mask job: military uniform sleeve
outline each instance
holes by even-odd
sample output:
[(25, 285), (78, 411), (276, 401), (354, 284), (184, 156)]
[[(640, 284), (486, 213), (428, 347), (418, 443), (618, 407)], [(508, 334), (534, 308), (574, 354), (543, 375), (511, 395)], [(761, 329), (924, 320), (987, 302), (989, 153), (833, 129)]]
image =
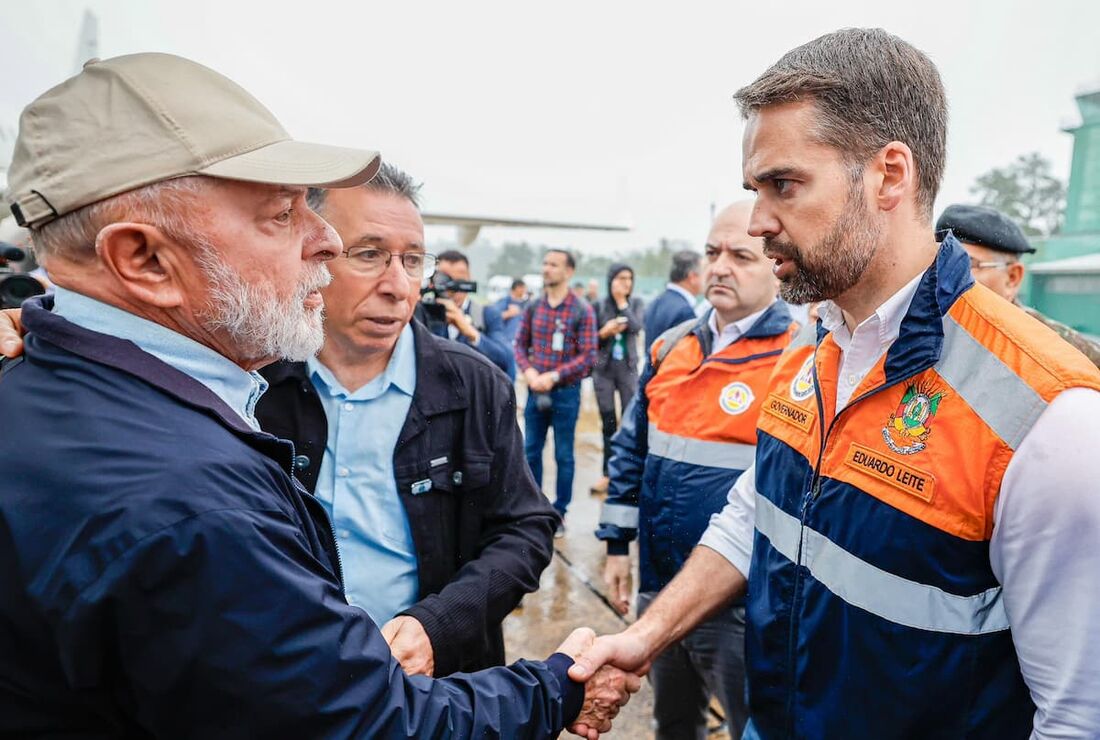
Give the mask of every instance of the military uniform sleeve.
[(1100, 431), (1100, 392), (1073, 388), (1056, 397), (1038, 419), (1008, 464), (994, 512), (994, 527), (989, 550), (993, 571), (1002, 586), (1006, 609), (1023, 676), (1036, 706), (1032, 738), (1093, 737), (1100, 725), (1100, 593), (1097, 583), (1100, 564), (1100, 455), (1096, 454)]

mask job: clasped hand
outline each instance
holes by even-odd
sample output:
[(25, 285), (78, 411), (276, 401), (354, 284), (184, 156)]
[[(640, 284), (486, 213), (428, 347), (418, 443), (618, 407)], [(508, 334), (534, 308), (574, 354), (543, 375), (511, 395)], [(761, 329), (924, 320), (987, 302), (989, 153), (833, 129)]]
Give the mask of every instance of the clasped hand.
[[(596, 666), (594, 659), (581, 664), (582, 657), (596, 649), (599, 639), (591, 629), (581, 628), (573, 631), (557, 651), (573, 657), (576, 662), (569, 672), (570, 678), (585, 685), (584, 701), (580, 712), (569, 729), (579, 736), (594, 740), (602, 733), (608, 732), (621, 707), (627, 703), (631, 695), (640, 689), (641, 681), (639, 674), (619, 669), (605, 661)], [(597, 649), (596, 660), (603, 659), (604, 653)]]

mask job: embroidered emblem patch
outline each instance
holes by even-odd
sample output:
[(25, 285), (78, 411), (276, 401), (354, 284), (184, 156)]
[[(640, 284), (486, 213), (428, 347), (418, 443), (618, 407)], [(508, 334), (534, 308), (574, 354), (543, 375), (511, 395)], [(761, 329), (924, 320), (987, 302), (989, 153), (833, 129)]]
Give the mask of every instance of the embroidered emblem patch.
[(725, 386), (720, 393), (719, 404), (722, 410), (729, 415), (738, 415), (748, 410), (754, 401), (755, 397), (750, 387), (743, 382), (738, 381)]
[(812, 396), (815, 390), (813, 379), (813, 373), (814, 355), (810, 354), (800, 370), (793, 380), (790, 387), (790, 395), (793, 400), (798, 401), (802, 401)]
[(904, 393), (897, 408), (891, 415), (882, 430), (882, 436), (887, 446), (894, 452), (904, 455), (912, 455), (920, 452), (926, 448), (926, 441), (931, 432), (934, 419), (940, 404), (946, 394), (928, 384), (910, 384)]

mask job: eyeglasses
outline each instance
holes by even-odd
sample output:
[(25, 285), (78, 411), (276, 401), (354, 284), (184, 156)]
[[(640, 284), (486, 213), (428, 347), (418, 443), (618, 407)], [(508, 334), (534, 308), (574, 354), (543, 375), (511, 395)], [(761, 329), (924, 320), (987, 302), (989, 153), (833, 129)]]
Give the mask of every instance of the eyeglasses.
[(969, 259), (971, 270), (975, 270), (991, 268), (1003, 268), (1013, 263), (1010, 261), (981, 261), (972, 257)]
[(341, 253), (348, 258), (356, 269), (365, 275), (378, 275), (388, 269), (394, 257), (399, 258), (405, 271), (410, 278), (418, 279), (429, 278), (435, 273), (437, 260), (436, 255), (423, 252), (406, 252), (396, 256), (388, 250), (376, 247), (360, 246), (346, 249)]

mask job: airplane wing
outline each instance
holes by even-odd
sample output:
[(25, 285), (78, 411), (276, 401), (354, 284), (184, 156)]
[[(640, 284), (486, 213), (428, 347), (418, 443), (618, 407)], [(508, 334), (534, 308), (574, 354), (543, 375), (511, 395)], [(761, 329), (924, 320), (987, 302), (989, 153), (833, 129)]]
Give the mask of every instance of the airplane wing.
[(440, 225), (455, 225), (458, 229), (458, 238), (462, 247), (468, 246), (476, 239), (481, 228), (487, 226), (588, 230), (605, 231), (629, 231), (630, 227), (625, 225), (570, 222), (524, 219), (446, 214), (427, 212), (421, 214), (425, 224)]

